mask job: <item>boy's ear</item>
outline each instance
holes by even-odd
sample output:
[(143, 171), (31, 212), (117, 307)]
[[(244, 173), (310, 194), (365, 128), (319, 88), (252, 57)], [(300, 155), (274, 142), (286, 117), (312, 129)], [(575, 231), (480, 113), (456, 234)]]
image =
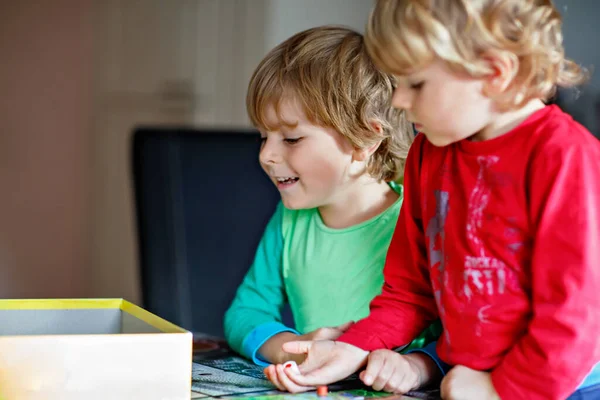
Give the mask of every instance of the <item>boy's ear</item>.
[(510, 52), (493, 50), (487, 52), (483, 57), (488, 64), (492, 72), (484, 78), (484, 90), (486, 95), (491, 96), (500, 94), (506, 91), (508, 87), (512, 84), (517, 74), (519, 66), (519, 62), (517, 56)]
[[(379, 140), (372, 145), (368, 147), (359, 149), (357, 147), (354, 151), (353, 157), (355, 161), (365, 161), (377, 150), (381, 143), (381, 140)], [(377, 134), (382, 134), (383, 129), (380, 123), (376, 121), (371, 121), (371, 125)]]

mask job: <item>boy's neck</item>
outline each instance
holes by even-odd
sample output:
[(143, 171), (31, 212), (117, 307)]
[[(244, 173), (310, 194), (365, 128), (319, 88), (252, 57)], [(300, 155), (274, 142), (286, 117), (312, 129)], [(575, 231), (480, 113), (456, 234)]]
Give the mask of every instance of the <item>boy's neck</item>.
[(387, 182), (379, 181), (365, 176), (352, 184), (344, 192), (340, 194), (335, 202), (318, 208), (322, 220), (326, 226), (336, 229), (341, 229), (350, 227), (366, 221), (382, 213), (398, 200), (399, 195), (391, 188)]
[(519, 125), (535, 112), (545, 107), (545, 105), (540, 99), (533, 99), (522, 107), (508, 111), (496, 113), (493, 121), (482, 130), (469, 138), (472, 141), (483, 141), (493, 139), (501, 136), (511, 131)]

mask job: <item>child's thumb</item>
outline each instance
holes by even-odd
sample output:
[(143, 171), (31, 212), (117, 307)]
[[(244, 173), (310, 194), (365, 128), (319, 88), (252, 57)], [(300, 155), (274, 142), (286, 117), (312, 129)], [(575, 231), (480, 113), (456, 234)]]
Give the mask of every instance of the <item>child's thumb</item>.
[(282, 349), (286, 352), (294, 354), (304, 354), (308, 353), (312, 345), (313, 341), (291, 341), (283, 344)]

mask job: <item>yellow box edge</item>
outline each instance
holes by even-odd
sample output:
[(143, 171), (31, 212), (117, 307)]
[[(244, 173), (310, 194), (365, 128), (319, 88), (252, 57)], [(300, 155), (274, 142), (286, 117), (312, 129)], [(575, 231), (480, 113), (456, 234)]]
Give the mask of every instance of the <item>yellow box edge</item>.
[(141, 320), (157, 329), (163, 333), (187, 333), (190, 332), (151, 313), (148, 311), (130, 302), (121, 298), (116, 298), (112, 299), (0, 299), (0, 310), (28, 310), (39, 309), (43, 310), (58, 309), (119, 309)]
[(132, 303), (126, 300), (122, 300), (121, 306), (121, 310), (143, 321), (164, 333), (188, 333), (188, 331), (172, 323), (167, 321)]
[(20, 310), (43, 309), (109, 309), (116, 308), (120, 310), (123, 299), (0, 299), (0, 310)]

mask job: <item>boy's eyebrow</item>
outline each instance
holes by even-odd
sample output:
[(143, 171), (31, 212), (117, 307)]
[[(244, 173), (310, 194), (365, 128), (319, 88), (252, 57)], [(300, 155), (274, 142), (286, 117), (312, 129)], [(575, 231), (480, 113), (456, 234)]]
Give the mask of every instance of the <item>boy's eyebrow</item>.
[(417, 71), (403, 75), (394, 75), (394, 79), (398, 82), (407, 82), (405, 83), (417, 82), (425, 80), (426, 78), (420, 74), (420, 71)]
[(279, 119), (276, 124), (268, 124), (269, 129), (265, 126), (261, 128), (257, 128), (262, 135), (266, 135), (270, 132), (277, 132), (286, 133), (281, 130), (295, 131), (301, 124), (299, 120), (294, 124), (289, 124)]

